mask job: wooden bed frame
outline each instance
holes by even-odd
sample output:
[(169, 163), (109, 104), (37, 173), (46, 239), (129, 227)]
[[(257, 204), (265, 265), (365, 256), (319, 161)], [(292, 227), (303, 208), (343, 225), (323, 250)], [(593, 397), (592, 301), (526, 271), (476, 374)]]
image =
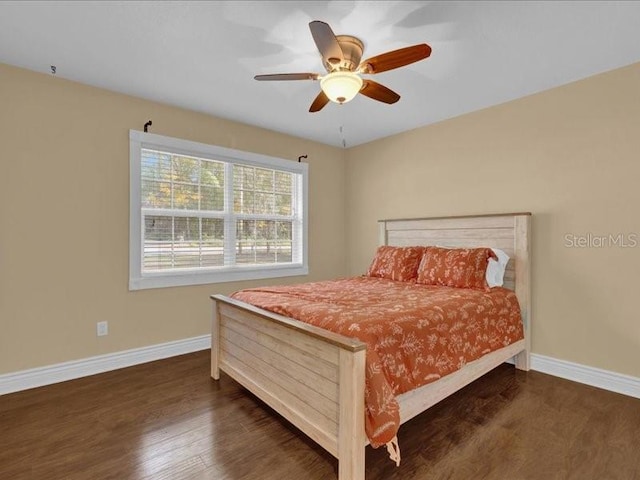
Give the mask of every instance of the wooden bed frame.
[[(365, 480), (365, 448), (368, 442), (364, 429), (365, 343), (220, 295), (212, 295), (213, 302), (211, 376), (217, 380), (222, 370), (278, 412), (339, 460), (338, 480)], [(379, 221), (379, 245), (431, 245), (467, 247), (494, 247), (502, 249), (511, 257), (505, 276), (505, 287), (515, 290), (520, 303), (526, 338), (468, 364), (462, 369), (432, 383), (398, 396), (402, 424), (514, 356), (516, 369), (529, 370), (531, 320), (530, 309), (530, 213), (505, 214)]]

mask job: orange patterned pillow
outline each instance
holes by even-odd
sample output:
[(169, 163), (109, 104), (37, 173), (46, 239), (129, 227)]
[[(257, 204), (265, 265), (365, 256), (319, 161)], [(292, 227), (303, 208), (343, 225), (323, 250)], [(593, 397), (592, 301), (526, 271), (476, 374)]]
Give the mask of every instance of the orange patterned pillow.
[(489, 248), (453, 248), (427, 247), (418, 270), (417, 284), (437, 285), (461, 288), (467, 288), (485, 290), (490, 290), (486, 280), (486, 271), (489, 258), (496, 258), (495, 253)]
[(385, 278), (398, 281), (415, 281), (420, 263), (425, 249), (425, 247), (405, 247), (379, 246), (367, 273), (367, 276)]

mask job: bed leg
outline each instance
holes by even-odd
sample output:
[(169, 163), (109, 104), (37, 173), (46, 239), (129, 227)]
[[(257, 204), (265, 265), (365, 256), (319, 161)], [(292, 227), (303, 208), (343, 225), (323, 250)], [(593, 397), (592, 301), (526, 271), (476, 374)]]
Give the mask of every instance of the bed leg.
[(530, 350), (526, 349), (515, 356), (515, 365), (517, 369), (525, 371), (530, 371)]
[(211, 377), (215, 380), (219, 380), (220, 376), (219, 364), (220, 348), (220, 324), (219, 317), (218, 304), (214, 299), (213, 303), (212, 318), (211, 341)]
[(365, 480), (365, 447), (364, 414), (365, 360), (366, 350), (354, 351), (340, 350), (339, 401), (340, 401), (339, 420), (338, 445), (338, 458), (339, 462), (338, 475), (338, 480)]

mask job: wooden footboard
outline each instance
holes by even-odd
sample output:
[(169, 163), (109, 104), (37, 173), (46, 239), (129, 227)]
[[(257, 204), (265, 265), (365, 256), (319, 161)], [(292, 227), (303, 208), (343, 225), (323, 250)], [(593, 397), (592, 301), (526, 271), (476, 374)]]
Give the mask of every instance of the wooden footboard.
[(286, 317), (271, 313), (221, 295), (214, 295), (212, 334), (211, 376), (218, 380), (220, 369), (268, 404), (339, 460), (339, 479), (364, 480), (364, 450), (366, 443), (364, 428), (364, 385), (366, 345), (360, 341), (339, 335)]

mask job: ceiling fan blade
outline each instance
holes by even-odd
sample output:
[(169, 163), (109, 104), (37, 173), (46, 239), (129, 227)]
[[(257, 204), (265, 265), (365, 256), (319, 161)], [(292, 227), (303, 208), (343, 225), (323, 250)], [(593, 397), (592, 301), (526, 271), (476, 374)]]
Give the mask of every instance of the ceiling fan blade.
[(375, 100), (389, 104), (395, 103), (400, 99), (400, 95), (386, 87), (374, 81), (368, 79), (363, 81), (363, 86), (359, 93), (364, 95)]
[(327, 23), (320, 21), (313, 21), (308, 24), (317, 47), (325, 62), (331, 65), (337, 65), (343, 60), (343, 53), (335, 35), (331, 28)]
[(322, 91), (318, 94), (318, 95), (314, 100), (310, 107), (309, 112), (317, 112), (319, 111), (330, 101), (326, 94)]
[(431, 47), (426, 44), (419, 44), (378, 55), (361, 62), (359, 69), (362, 73), (371, 74), (375, 74), (394, 69), (422, 60), (430, 56), (431, 52)]
[(260, 81), (276, 81), (299, 80), (317, 80), (320, 74), (312, 73), (287, 73), (285, 74), (274, 74), (258, 75), (254, 76), (254, 79)]

